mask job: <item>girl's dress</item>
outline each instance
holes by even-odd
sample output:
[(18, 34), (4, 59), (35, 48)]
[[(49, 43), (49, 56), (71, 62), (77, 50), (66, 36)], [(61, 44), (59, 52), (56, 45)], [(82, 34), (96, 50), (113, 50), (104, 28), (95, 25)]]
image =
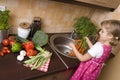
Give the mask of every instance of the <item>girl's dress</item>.
[(101, 71), (103, 65), (107, 58), (109, 57), (112, 47), (110, 46), (103, 45), (103, 53), (101, 57), (99, 58), (92, 58), (91, 60), (83, 62), (81, 62), (78, 68), (72, 77), (71, 80), (96, 80), (98, 76)]

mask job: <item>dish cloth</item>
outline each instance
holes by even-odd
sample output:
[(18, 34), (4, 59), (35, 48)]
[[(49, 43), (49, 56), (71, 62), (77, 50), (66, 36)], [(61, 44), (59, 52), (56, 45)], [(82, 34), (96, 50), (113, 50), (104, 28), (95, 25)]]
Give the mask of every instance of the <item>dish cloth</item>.
[[(47, 72), (48, 70), (49, 65), (50, 63), (50, 59), (48, 59), (48, 60), (45, 64), (35, 70), (38, 70), (43, 72)], [(26, 65), (24, 64), (25, 67), (30, 67), (30, 68), (34, 65)]]

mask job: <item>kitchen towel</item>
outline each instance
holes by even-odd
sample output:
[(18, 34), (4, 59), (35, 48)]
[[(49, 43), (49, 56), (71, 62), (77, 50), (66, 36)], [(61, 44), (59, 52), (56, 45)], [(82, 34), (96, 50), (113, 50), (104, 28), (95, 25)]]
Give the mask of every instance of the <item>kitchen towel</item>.
[[(50, 63), (50, 59), (48, 59), (48, 60), (45, 64), (35, 70), (38, 70), (43, 72), (47, 72), (48, 70), (49, 65)], [(34, 65), (23, 65), (26, 67), (30, 67), (30, 68)]]

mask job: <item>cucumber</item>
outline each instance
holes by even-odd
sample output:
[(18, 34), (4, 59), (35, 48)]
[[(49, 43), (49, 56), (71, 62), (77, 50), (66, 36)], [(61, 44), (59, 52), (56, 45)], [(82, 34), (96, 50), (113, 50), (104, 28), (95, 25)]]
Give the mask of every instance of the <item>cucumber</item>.
[(21, 42), (21, 43), (29, 41), (29, 40), (23, 38), (19, 36), (15, 36), (16, 41)]

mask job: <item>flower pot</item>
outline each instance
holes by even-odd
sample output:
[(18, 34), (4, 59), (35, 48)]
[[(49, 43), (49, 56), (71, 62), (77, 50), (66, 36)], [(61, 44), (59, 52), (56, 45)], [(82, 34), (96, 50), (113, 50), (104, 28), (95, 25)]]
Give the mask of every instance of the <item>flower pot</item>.
[(2, 43), (2, 40), (6, 38), (8, 38), (9, 32), (9, 30), (0, 30), (0, 43)]

